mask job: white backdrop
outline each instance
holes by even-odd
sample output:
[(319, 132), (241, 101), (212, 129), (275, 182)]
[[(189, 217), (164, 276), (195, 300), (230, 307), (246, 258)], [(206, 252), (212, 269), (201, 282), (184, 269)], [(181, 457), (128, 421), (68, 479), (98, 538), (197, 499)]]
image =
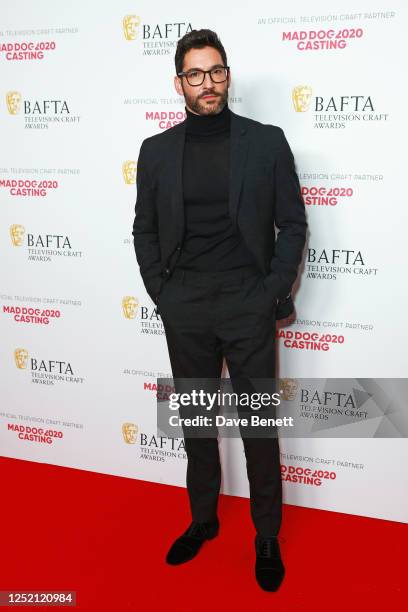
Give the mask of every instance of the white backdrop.
[[(407, 212), (405, 181), (406, 123), (405, 31), (406, 11), (402, 0), (372, 8), (372, 2), (359, 0), (335, 3), (288, 1), (283, 8), (265, 1), (224, 4), (210, 0), (202, 7), (183, 0), (171, 6), (166, 1), (62, 2), (18, 0), (0, 7), (0, 81), (1, 329), (0, 450), (6, 456), (184, 486), (186, 461), (181, 441), (156, 436), (156, 377), (171, 375), (163, 327), (145, 291), (137, 268), (131, 233), (134, 213), (136, 164), (141, 140), (184, 119), (184, 100), (177, 95), (173, 83), (176, 42), (188, 29), (214, 28), (226, 48), (232, 79), (229, 104), (234, 112), (282, 127), (292, 148), (305, 197), (310, 233), (296, 298), (297, 317), (294, 323), (279, 330), (280, 375), (284, 377), (407, 377), (405, 313), (408, 303), (405, 277)], [(285, 499), (287, 503), (408, 522), (408, 501), (404, 489), (408, 453), (405, 439), (288, 439), (281, 441)], [(242, 444), (240, 439), (221, 441), (225, 493), (249, 496)], [(331, 473), (308, 484), (286, 475), (310, 469)], [(325, 338), (316, 345), (301, 345), (314, 331)]]

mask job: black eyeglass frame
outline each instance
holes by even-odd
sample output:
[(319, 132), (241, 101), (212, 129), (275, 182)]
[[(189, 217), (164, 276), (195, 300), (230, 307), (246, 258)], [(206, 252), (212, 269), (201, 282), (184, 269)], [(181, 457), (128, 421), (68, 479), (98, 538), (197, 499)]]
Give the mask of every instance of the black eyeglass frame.
[[(193, 85), (189, 82), (188, 77), (188, 72), (193, 71), (193, 69), (190, 70), (191, 71), (177, 73), (177, 76), (182, 77), (182, 76), (186, 77), (188, 84), (193, 87), (202, 85), (205, 79), (205, 75), (208, 73), (210, 74), (210, 78), (213, 83), (220, 83), (225, 82), (228, 78), (229, 73), (230, 69), (230, 66), (223, 66), (219, 65), (221, 66), (216, 66), (209, 70), (194, 69), (194, 70), (198, 72), (198, 71), (203, 73), (203, 78), (201, 82), (201, 83)], [(211, 72), (218, 68), (222, 68), (226, 70), (226, 78), (222, 81), (214, 81), (212, 77)]]

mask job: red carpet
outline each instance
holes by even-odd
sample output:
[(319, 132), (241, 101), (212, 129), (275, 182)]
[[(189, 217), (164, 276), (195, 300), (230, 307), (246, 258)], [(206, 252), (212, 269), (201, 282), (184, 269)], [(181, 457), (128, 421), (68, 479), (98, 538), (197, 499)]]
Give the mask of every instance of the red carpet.
[(56, 608), (114, 612), (124, 610), (178, 612), (237, 610), (315, 611), (339, 609), (352, 610), (399, 610), (406, 607), (407, 597), (406, 574), (407, 526), (398, 523), (286, 506), (280, 540), (287, 574), (279, 593), (264, 593), (256, 584), (253, 571), (254, 557), (253, 541), (254, 532), (249, 513), (249, 500), (221, 496), (219, 510), (221, 526), (220, 535), (214, 540), (205, 544), (198, 557), (183, 566), (171, 567), (163, 562), (170, 543), (190, 524), (186, 489), (55, 466), (0, 457), (2, 492), (1, 517), (1, 557), (0, 590), (76, 590), (77, 608)]

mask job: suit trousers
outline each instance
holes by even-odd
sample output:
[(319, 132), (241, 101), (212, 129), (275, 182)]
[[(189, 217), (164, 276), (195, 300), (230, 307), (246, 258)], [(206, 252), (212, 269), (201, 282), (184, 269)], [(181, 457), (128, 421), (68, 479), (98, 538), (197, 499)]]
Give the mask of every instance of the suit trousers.
[[(199, 272), (176, 267), (169, 279), (165, 282), (159, 295), (157, 304), (164, 327), (172, 371), (174, 378), (204, 378), (220, 380), (224, 356), (227, 364), (232, 386), (246, 377), (275, 379), (276, 296), (271, 288), (263, 283), (263, 275), (255, 265), (234, 270), (211, 272)], [(279, 441), (277, 437), (248, 437), (242, 436), (249, 484), (251, 517), (257, 533), (265, 537), (276, 536), (280, 530), (282, 506), (282, 489), (280, 467)], [(184, 436), (187, 464), (186, 482), (193, 521), (205, 522), (216, 518), (218, 498), (221, 484), (221, 467), (217, 437), (188, 437)]]

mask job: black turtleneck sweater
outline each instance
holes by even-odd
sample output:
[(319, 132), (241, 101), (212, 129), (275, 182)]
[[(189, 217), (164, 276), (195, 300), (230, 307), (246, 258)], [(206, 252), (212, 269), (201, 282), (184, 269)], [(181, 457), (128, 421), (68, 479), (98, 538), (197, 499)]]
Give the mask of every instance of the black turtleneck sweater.
[(246, 247), (240, 234), (234, 230), (229, 213), (230, 130), (231, 114), (227, 103), (218, 115), (196, 115), (185, 108), (187, 116), (183, 166), (183, 187), (185, 222), (185, 233), (180, 255), (177, 262), (177, 267), (199, 271), (210, 271), (229, 270), (255, 264), (253, 257)]

